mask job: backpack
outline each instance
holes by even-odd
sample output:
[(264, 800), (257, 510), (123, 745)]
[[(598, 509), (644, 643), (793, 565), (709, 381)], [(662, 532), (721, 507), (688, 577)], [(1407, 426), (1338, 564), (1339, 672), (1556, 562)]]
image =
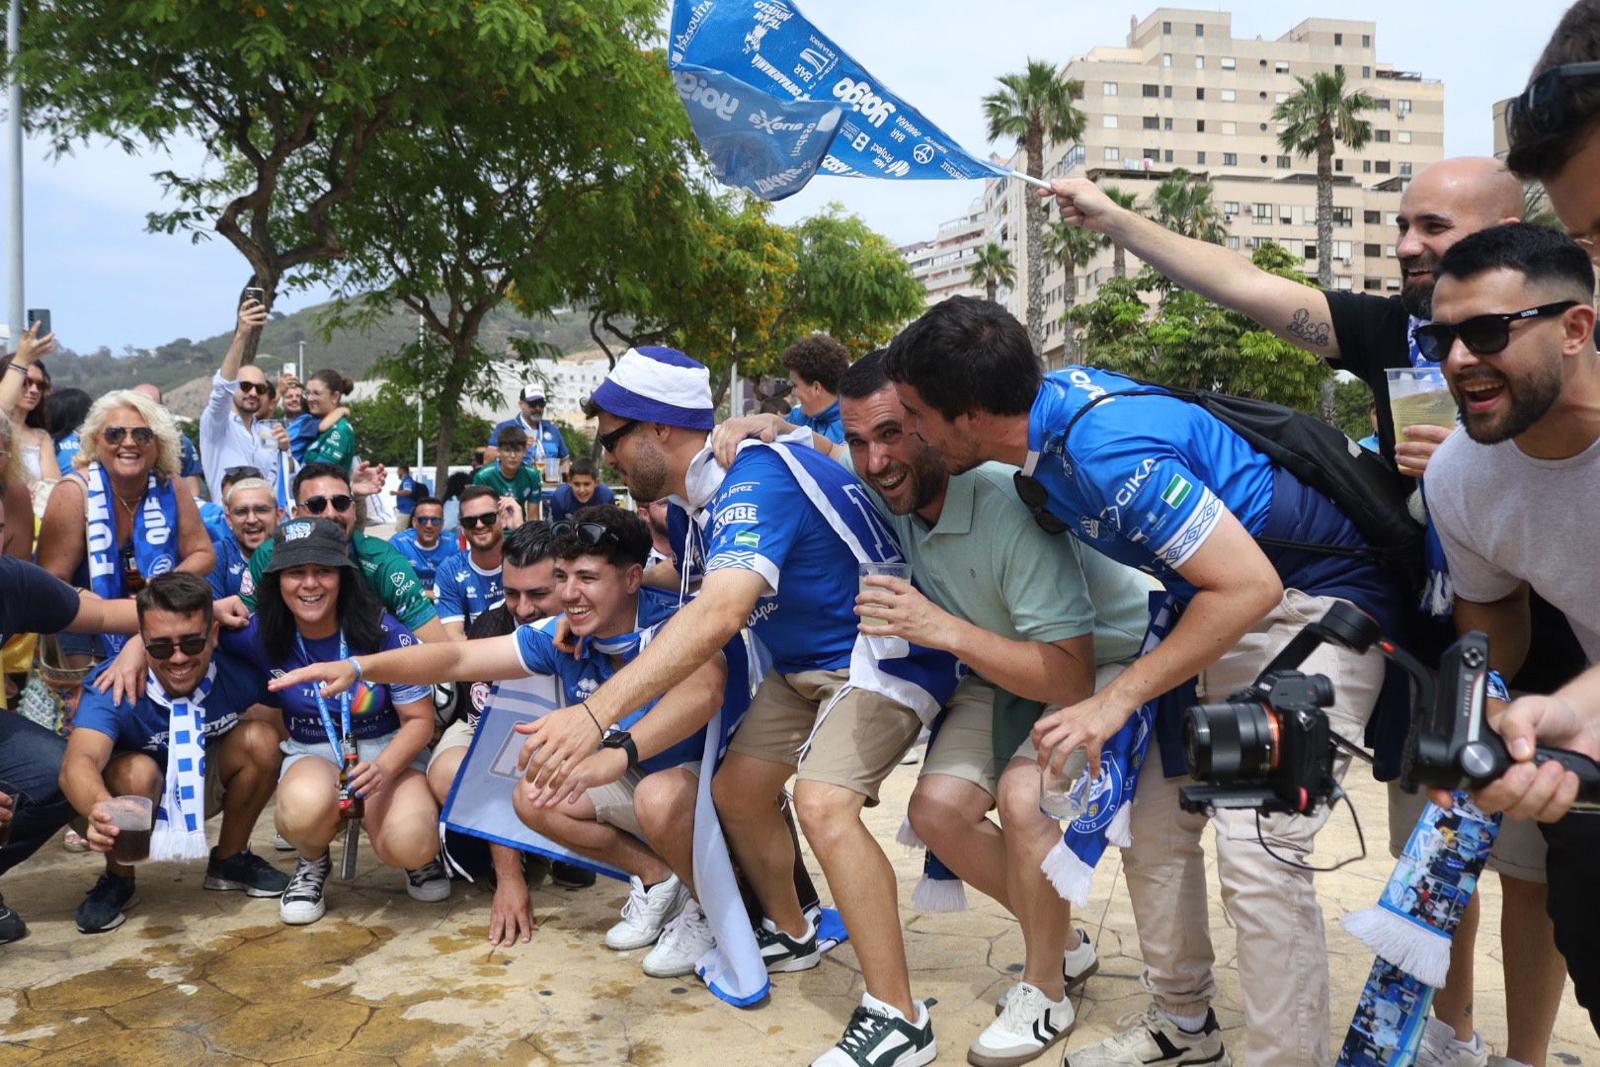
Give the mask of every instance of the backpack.
[(1274, 403), (1212, 391), (1159, 386), (1129, 378), (1144, 387), (1096, 396), (1072, 416), (1063, 435), (1064, 441), (1077, 421), (1098, 403), (1116, 397), (1136, 395), (1172, 396), (1201, 407), (1307, 486), (1325, 495), (1354, 523), (1369, 547), (1326, 546), (1261, 537), (1256, 540), (1264, 545), (1337, 556), (1374, 559), (1399, 570), (1415, 583), (1425, 572), (1423, 560), (1423, 527), (1413, 519), (1406, 503), (1416, 484), (1380, 455), (1360, 447), (1338, 429), (1304, 413)]

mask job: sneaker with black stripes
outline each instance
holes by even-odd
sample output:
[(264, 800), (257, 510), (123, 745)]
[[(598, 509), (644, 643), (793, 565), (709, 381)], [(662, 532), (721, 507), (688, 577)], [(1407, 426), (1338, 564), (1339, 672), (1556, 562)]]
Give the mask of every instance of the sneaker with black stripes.
[(1075, 1024), (1075, 1014), (1071, 1001), (1064, 996), (1060, 1001), (1051, 1001), (1044, 992), (1028, 982), (1018, 982), (1008, 993), (1005, 1007), (998, 1018), (982, 1032), (969, 1048), (967, 1061), (975, 1067), (1013, 1067), (1033, 1061), (1058, 1041), (1070, 1034)]
[(861, 1006), (855, 1009), (838, 1043), (811, 1063), (811, 1067), (921, 1067), (937, 1058), (937, 1048), (926, 1003), (917, 1003), (919, 1018), (914, 1022), (907, 1020), (898, 1010), (868, 994), (863, 994)]
[(1222, 1044), (1220, 1032), (1214, 1013), (1208, 1009), (1204, 1024), (1198, 1032), (1186, 1031), (1152, 1003), (1144, 1012), (1125, 1015), (1117, 1021), (1125, 1029), (1095, 1045), (1067, 1053), (1062, 1067), (1147, 1067), (1151, 1065), (1175, 1067), (1231, 1067), (1231, 1059)]
[(772, 920), (764, 918), (755, 931), (759, 950), (769, 973), (792, 972), (810, 969), (818, 965), (822, 957), (818, 947), (815, 921), (807, 915), (807, 928), (804, 934), (794, 937), (781, 930)]

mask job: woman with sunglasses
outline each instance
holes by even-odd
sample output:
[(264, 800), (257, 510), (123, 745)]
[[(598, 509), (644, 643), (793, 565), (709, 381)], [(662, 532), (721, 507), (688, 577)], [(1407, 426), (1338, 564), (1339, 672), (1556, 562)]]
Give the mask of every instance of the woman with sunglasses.
[(353, 464), (356, 448), (354, 429), (348, 418), (348, 409), (343, 407), (343, 397), (354, 390), (353, 381), (333, 369), (323, 369), (312, 375), (302, 390), (307, 413), (320, 420), (318, 436), (303, 454), (303, 462), (307, 464), (318, 462), (330, 463), (350, 471)]
[(16, 443), (30, 487), (40, 481), (60, 479), (61, 475), (47, 421), (46, 401), (52, 388), (52, 380), (42, 361), (54, 348), (53, 333), (38, 337), (39, 324), (35, 323), (22, 335), (17, 352), (0, 361), (0, 411), (10, 416), (17, 425)]
[[(133, 597), (152, 577), (175, 570), (207, 578), (215, 565), (215, 554), (192, 495), (179, 478), (179, 434), (169, 412), (141, 394), (126, 390), (109, 392), (93, 404), (80, 432), (83, 447), (75, 462), (75, 470), (56, 487), (45, 510), (39, 543), (38, 564), (63, 580), (109, 600)], [(106, 655), (116, 655), (126, 641), (106, 634), (100, 641)]]
[[(288, 738), (276, 796), (276, 827), (298, 852), (298, 865), (279, 906), (283, 922), (297, 926), (314, 922), (325, 914), (324, 887), (331, 870), (330, 844), (341, 829), (340, 802), (342, 755), (348, 738), (358, 759), (348, 773), (347, 784), (363, 802), (362, 823), (380, 860), (406, 872), (408, 894), (421, 901), (441, 901), (449, 895), (449, 882), (439, 861), (438, 809), (424, 775), (435, 715), (429, 687), (358, 684), (337, 697), (324, 698), (313, 683), (279, 692)], [(264, 673), (276, 675), (324, 660), (342, 660), (417, 643), (414, 634), (385, 610), (357, 573), (339, 526), (327, 519), (297, 518), (283, 524), (273, 538), (274, 551), (258, 590), (256, 615), (248, 629), (223, 636), (224, 647), (252, 661)]]

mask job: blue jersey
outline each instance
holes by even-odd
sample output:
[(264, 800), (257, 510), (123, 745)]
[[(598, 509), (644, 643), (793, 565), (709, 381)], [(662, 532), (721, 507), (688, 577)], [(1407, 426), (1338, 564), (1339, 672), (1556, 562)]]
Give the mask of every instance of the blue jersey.
[(395, 534), (389, 541), (390, 545), (410, 562), (423, 586), (429, 589), (434, 588), (439, 565), (460, 551), (455, 542), (455, 538), (441, 536), (432, 549), (425, 549), (418, 542), (416, 528), (411, 528)]
[(214, 544), (233, 536), (231, 528), (228, 523), (225, 510), (220, 503), (208, 500), (197, 502), (202, 523), (205, 527), (209, 537)]
[(400, 494), (397, 498), (397, 513), (402, 514), (410, 514), (415, 508), (415, 499), (412, 493), (418, 483), (410, 476), (401, 478), (397, 487)]
[(806, 415), (802, 407), (797, 405), (791, 409), (787, 421), (793, 425), (806, 428), (836, 443), (843, 443), (845, 434), (842, 419), (840, 402), (836, 400), (833, 404), (814, 416)]
[[(222, 642), (228, 651), (255, 664), (252, 674), (278, 676), (308, 664), (341, 660), (341, 640), (337, 634), (321, 639), (296, 638), (287, 658), (281, 662), (270, 662), (261, 637), (259, 616), (254, 616), (250, 625), (241, 631), (223, 631)], [(399, 718), (394, 705), (432, 700), (431, 688), (424, 686), (390, 686), (362, 681), (346, 693), (350, 700), (353, 734), (360, 740), (387, 736), (399, 729)], [(292, 738), (306, 744), (328, 744), (318, 705), (315, 682), (276, 693), (283, 709), (285, 725)], [(382, 634), (377, 651), (386, 651), (419, 643), (411, 631), (386, 611), (382, 618)], [(341, 729), (341, 697), (325, 699), (336, 730)], [(345, 655), (354, 654), (355, 650), (343, 649)]]
[[(73, 721), (74, 728), (95, 730), (111, 738), (115, 752), (142, 752), (153, 756), (164, 772), (170, 717), (168, 709), (145, 696), (115, 704), (109, 692), (103, 693), (92, 683), (112, 665), (108, 660), (88, 676)], [(277, 704), (277, 699), (265, 689), (266, 674), (249, 663), (220, 650), (213, 654), (212, 666), (215, 676), (211, 690), (203, 704), (202, 733), (208, 741), (226, 733), (236, 725), (241, 714), (257, 703)]]
[(470, 626), (473, 620), (504, 601), (502, 570), (498, 567), (491, 571), (484, 571), (472, 562), (470, 550), (455, 553), (438, 564), (434, 587), (437, 595), (436, 606), (441, 623), (459, 622), (464, 626)]
[(81, 443), (78, 432), (74, 430), (64, 436), (54, 444), (59, 467), (64, 477), (72, 471), (74, 462), (81, 449)]
[(290, 451), (297, 462), (302, 462), (306, 451), (319, 435), (320, 419), (306, 412), (290, 421), (286, 429), (290, 440)]
[(504, 420), (495, 425), (488, 439), (488, 446), (497, 446), (500, 430), (518, 425), (528, 437), (528, 445), (524, 462), (531, 466), (543, 458), (563, 459), (569, 457), (569, 450), (559, 428), (548, 419), (541, 420), (537, 429), (530, 428), (519, 416)]
[[(575, 704), (588, 698), (621, 668), (612, 664), (615, 656), (625, 664), (633, 659), (677, 608), (677, 596), (662, 590), (646, 587), (640, 589), (635, 633), (629, 639), (583, 640), (575, 656), (561, 651), (555, 645), (557, 618), (519, 627), (515, 634), (520, 661), (528, 673), (555, 676), (560, 682), (566, 703)], [(700, 759), (705, 745), (703, 729), (654, 756), (640, 761), (640, 770), (646, 774)], [(618, 721), (617, 728), (628, 731), (656, 705), (654, 700)]]
[(219, 599), (240, 594), (243, 580), (250, 562), (230, 530), (226, 536), (213, 541), (216, 557), (216, 563), (209, 579), (215, 598)]
[(186, 434), (180, 434), (180, 462), (179, 477), (204, 477), (204, 471), (198, 449)]
[(585, 502), (580, 502), (569, 484), (562, 484), (551, 494), (546, 505), (546, 521), (556, 521), (570, 518), (579, 510), (585, 507), (611, 505), (615, 504), (615, 495), (606, 485), (597, 485), (590, 499)]

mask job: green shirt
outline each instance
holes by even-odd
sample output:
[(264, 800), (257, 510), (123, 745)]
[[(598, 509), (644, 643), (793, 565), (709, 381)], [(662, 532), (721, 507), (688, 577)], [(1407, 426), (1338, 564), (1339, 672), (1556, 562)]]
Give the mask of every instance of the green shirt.
[[(425, 594), (425, 590), (408, 560), (385, 541), (356, 532), (352, 541), (353, 555), (368, 585), (393, 615), (413, 631), (438, 617), (435, 607)], [(248, 572), (241, 584), (240, 596), (247, 609), (253, 612), (256, 607), (255, 591), (273, 555), (274, 543), (269, 539), (260, 546), (251, 557)]]
[(486, 466), (477, 472), (473, 480), (475, 484), (488, 486), (501, 496), (509, 496), (524, 504), (540, 501), (542, 492), (541, 478), (526, 465), (519, 468), (514, 478), (508, 479), (501, 470), (499, 463)]
[(302, 462), (306, 464), (317, 462), (329, 463), (339, 466), (348, 473), (352, 467), (355, 451), (355, 433), (352, 425), (347, 418), (341, 418), (331, 427), (320, 434), (306, 450)]

